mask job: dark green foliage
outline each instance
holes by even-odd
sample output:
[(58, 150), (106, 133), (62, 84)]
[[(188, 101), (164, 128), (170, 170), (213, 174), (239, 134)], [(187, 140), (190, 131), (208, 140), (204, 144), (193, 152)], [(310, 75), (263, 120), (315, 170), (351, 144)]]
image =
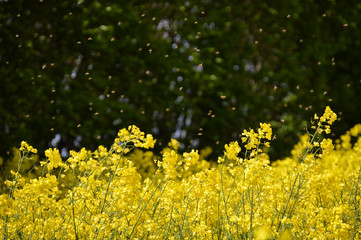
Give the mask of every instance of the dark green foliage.
[(13, 146), (18, 146), (21, 140), (26, 140), (41, 151), (47, 148), (56, 134), (60, 134), (62, 140), (55, 146), (69, 150), (84, 146), (93, 148), (100, 144), (109, 146), (117, 130), (131, 124), (137, 125), (144, 131), (153, 134), (163, 146), (172, 137), (176, 137), (186, 145), (198, 147), (211, 146), (218, 155), (225, 144), (237, 138), (244, 128), (257, 127), (259, 122), (271, 122), (277, 138), (272, 144), (271, 157), (276, 158), (285, 156), (314, 112), (321, 113), (327, 104), (336, 112), (340, 112), (341, 122), (335, 126), (335, 133), (340, 134), (361, 120), (361, 112), (358, 107), (361, 92), (360, 43), (361, 4), (356, 1), (298, 1), (174, 1), (170, 2), (128, 1), (45, 1), (0, 1), (0, 109), (0, 148), (2, 157)]

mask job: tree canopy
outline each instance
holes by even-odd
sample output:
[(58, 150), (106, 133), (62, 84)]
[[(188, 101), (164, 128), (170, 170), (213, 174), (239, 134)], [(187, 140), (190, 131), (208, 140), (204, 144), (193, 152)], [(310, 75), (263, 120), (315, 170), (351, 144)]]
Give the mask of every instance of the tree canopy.
[(12, 146), (19, 146), (22, 139), (41, 149), (52, 147), (68, 150), (86, 146), (91, 148), (101, 144), (110, 145), (117, 130), (131, 124), (139, 126), (142, 130), (153, 134), (163, 146), (173, 137), (184, 143), (182, 148), (211, 146), (216, 154), (221, 152), (225, 144), (238, 138), (243, 129), (254, 127), (260, 122), (270, 122), (277, 137), (271, 145), (273, 158), (283, 157), (298, 139), (298, 135), (315, 112), (321, 113), (327, 104), (339, 114), (341, 121), (335, 126), (334, 133), (339, 135), (361, 120), (359, 106), (361, 91), (361, 71), (360, 65), (361, 39), (361, 4), (357, 0), (343, 1), (296, 0), (284, 1), (214, 1), (210, 0), (194, 1), (98, 1), (94, 0), (64, 1), (20, 1), (0, 1), (0, 127), (1, 156), (7, 156)]

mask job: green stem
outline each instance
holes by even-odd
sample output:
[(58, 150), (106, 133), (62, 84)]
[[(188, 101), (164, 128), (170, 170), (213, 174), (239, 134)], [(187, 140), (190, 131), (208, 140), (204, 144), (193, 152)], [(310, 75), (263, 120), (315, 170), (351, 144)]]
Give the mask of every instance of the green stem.
[[(137, 221), (136, 222), (132, 229), (132, 230), (129, 236), (128, 236), (130, 240), (131, 238), (131, 237), (135, 230), (136, 226), (137, 226), (140, 219), (145, 209), (150, 201), (153, 197), (157, 190), (160, 186), (162, 182), (161, 180), (155, 189), (152, 193), (150, 197), (147, 201), (145, 205), (143, 207), (141, 211), (138, 215)], [(164, 186), (164, 189), (168, 183), (167, 181)]]
[[(109, 193), (110, 185), (116, 173), (116, 169), (117, 170), (120, 163), (121, 159), (123, 155), (124, 154), (121, 154), (117, 163), (112, 174), (109, 178), (106, 190), (104, 197), (104, 199), (102, 204), (101, 211), (100, 210), (101, 214), (104, 210), (106, 201)], [(125, 147), (123, 147), (123, 150), (126, 149), (127, 144), (125, 142)]]
[(291, 186), (291, 191), (289, 195), (289, 197), (287, 201), (286, 205), (283, 210), (280, 220), (279, 224), (277, 228), (277, 232), (278, 232), (282, 224), (281, 222), (284, 217), (286, 213), (286, 211), (288, 207), (288, 205), (292, 197), (296, 182), (298, 178), (299, 174), (298, 172), (293, 183), (292, 188)]
[(352, 236), (351, 239), (355, 239), (356, 232), (358, 227), (358, 220), (360, 213), (359, 205), (357, 201), (357, 196), (359, 193), (359, 187), (358, 187), (360, 183), (361, 177), (361, 166), (360, 166), (358, 178), (356, 185), (356, 189), (354, 197), (355, 212), (353, 228), (352, 232)]
[(224, 206), (225, 210), (226, 220), (227, 220), (227, 224), (229, 224), (229, 220), (227, 210), (227, 206), (225, 196), (223, 184), (223, 164), (224, 166), (223, 162), (221, 166), (221, 171), (220, 175), (221, 179), (221, 188), (223, 199)]
[(72, 208), (73, 220), (73, 224), (76, 240), (80, 239), (79, 238), (78, 236), (77, 229), (75, 219), (76, 215), (75, 217), (75, 204), (74, 195), (75, 179), (75, 169), (73, 169), (73, 181), (72, 196)]

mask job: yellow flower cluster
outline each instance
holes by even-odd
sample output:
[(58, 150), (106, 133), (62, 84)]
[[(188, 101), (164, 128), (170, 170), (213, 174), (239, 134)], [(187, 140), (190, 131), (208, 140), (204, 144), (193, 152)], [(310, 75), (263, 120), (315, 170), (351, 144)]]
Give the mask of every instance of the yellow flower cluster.
[(18, 149), (21, 151), (35, 153), (37, 153), (37, 149), (36, 149), (29, 145), (26, 141), (22, 141), (21, 143), (21, 147)]
[(329, 106), (326, 106), (326, 108), (324, 114), (320, 117), (319, 118), (317, 114), (314, 115), (314, 120), (317, 121), (317, 126), (313, 125), (312, 128), (316, 129), (317, 128), (318, 133), (322, 133), (323, 131), (327, 134), (329, 134), (331, 132), (330, 127), (333, 123), (333, 122), (337, 120), (337, 115), (333, 112)]
[(47, 164), (47, 168), (49, 172), (50, 171), (54, 169), (54, 168), (58, 168), (60, 166), (66, 167), (66, 166), (63, 162), (58, 149), (50, 149), (52, 148), (45, 150), (45, 155), (47, 158), (49, 162), (50, 163), (44, 162), (46, 161), (41, 161), (41, 165), (43, 165)]
[[(302, 137), (288, 158), (270, 163), (267, 154), (262, 151), (261, 147), (267, 146), (272, 137), (272, 130), (269, 124), (261, 124), (259, 129), (245, 131), (242, 138), (244, 153), (237, 141), (226, 145), (224, 153), (218, 164), (205, 161), (200, 153), (194, 150), (181, 154), (177, 151), (179, 144), (174, 138), (167, 148), (163, 150), (161, 158), (149, 151), (142, 151), (138, 148), (151, 148), (155, 142), (151, 136), (143, 133), (135, 126), (120, 130), (114, 144), (109, 150), (103, 146), (92, 152), (83, 148), (78, 152), (72, 151), (69, 158), (63, 161), (55, 148), (45, 151), (46, 159), (39, 168), (39, 176), (30, 178), (15, 171), (11, 172), (12, 180), (7, 180), (8, 191), (0, 195), (0, 235), (5, 239), (213, 239), (361, 239), (361, 192), (359, 188), (361, 181), (361, 125), (357, 125), (333, 144), (330, 139), (323, 139), (320, 131)], [(321, 126), (330, 125), (336, 118), (327, 107), (325, 113), (320, 119)], [(22, 155), (21, 163), (28, 161), (27, 156)]]
[(183, 153), (183, 156), (186, 167), (186, 171), (191, 165), (193, 165), (197, 164), (200, 157), (198, 153), (198, 150), (193, 150), (189, 153)]
[(178, 150), (180, 146), (180, 142), (179, 142), (175, 139), (172, 138), (170, 142), (168, 144), (169, 147), (175, 150)]
[(270, 124), (262, 123), (260, 123), (260, 129), (259, 127), (257, 133), (252, 129), (250, 129), (250, 131), (243, 130), (245, 131), (241, 134), (245, 137), (242, 137), (242, 142), (248, 142), (245, 147), (249, 150), (253, 148), (257, 148), (260, 144), (262, 139), (269, 140), (271, 140), (272, 134), (272, 130)]
[(225, 148), (225, 154), (228, 159), (231, 160), (237, 161), (237, 156), (241, 150), (241, 148), (236, 140), (235, 142), (231, 142), (228, 146), (226, 143)]
[(121, 129), (118, 133), (118, 138), (116, 138), (113, 147), (117, 150), (115, 151), (127, 153), (134, 147), (147, 148), (145, 149), (152, 148), (153, 148), (156, 141), (151, 134), (147, 134), (145, 137), (145, 133), (140, 131), (140, 129), (134, 125), (128, 127), (128, 129)]

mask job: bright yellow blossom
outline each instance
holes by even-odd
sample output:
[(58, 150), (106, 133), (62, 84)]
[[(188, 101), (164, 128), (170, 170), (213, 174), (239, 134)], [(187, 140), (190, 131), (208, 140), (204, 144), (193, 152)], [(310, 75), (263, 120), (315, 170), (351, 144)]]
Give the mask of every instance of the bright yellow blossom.
[(21, 144), (21, 146), (19, 150), (21, 151), (25, 151), (35, 153), (37, 153), (37, 149), (34, 148), (27, 143), (28, 142), (22, 141)]
[(51, 170), (60, 166), (63, 166), (62, 158), (61, 157), (58, 149), (52, 149), (50, 148), (45, 151), (45, 155), (48, 159), (49, 163), (47, 165), (48, 170), (51, 171)]
[[(0, 235), (5, 239), (29, 238), (44, 239), (361, 239), (360, 223), (361, 179), (361, 125), (357, 125), (335, 142), (335, 149), (332, 141), (319, 135), (320, 131), (302, 136), (288, 158), (270, 163), (269, 156), (261, 150), (270, 143), (272, 130), (269, 124), (260, 124), (260, 128), (243, 132), (242, 143), (234, 142), (225, 145), (224, 155), (218, 158), (218, 163), (205, 161), (196, 149), (182, 154), (177, 152), (179, 145), (174, 141), (162, 152), (162, 156), (141, 148), (152, 148), (155, 142), (151, 135), (143, 133), (135, 125), (121, 130), (110, 149), (103, 146), (92, 152), (83, 148), (79, 151), (70, 151), (70, 158), (62, 160), (57, 149), (46, 149), (43, 172), (21, 171), (22, 162), (34, 149), (22, 142), (18, 168), (9, 172), (9, 178), (6, 182), (7, 189), (0, 195)], [(327, 133), (337, 116), (327, 107), (322, 117), (314, 116), (315, 128)]]
[(320, 117), (320, 121), (321, 123), (326, 122), (330, 125), (332, 125), (333, 122), (337, 120), (337, 115), (331, 110), (329, 106), (326, 106), (326, 108), (324, 114)]
[(237, 160), (237, 156), (241, 150), (241, 149), (237, 141), (235, 141), (228, 144), (226, 144), (225, 147), (225, 154), (229, 160), (235, 161)]
[(172, 148), (177, 151), (179, 149), (180, 143), (178, 140), (172, 138), (168, 144), (169, 147)]
[(323, 149), (323, 154), (327, 154), (331, 153), (334, 148), (333, 143), (332, 145), (332, 140), (330, 139), (323, 139), (320, 145), (321, 145), (322, 151)]

